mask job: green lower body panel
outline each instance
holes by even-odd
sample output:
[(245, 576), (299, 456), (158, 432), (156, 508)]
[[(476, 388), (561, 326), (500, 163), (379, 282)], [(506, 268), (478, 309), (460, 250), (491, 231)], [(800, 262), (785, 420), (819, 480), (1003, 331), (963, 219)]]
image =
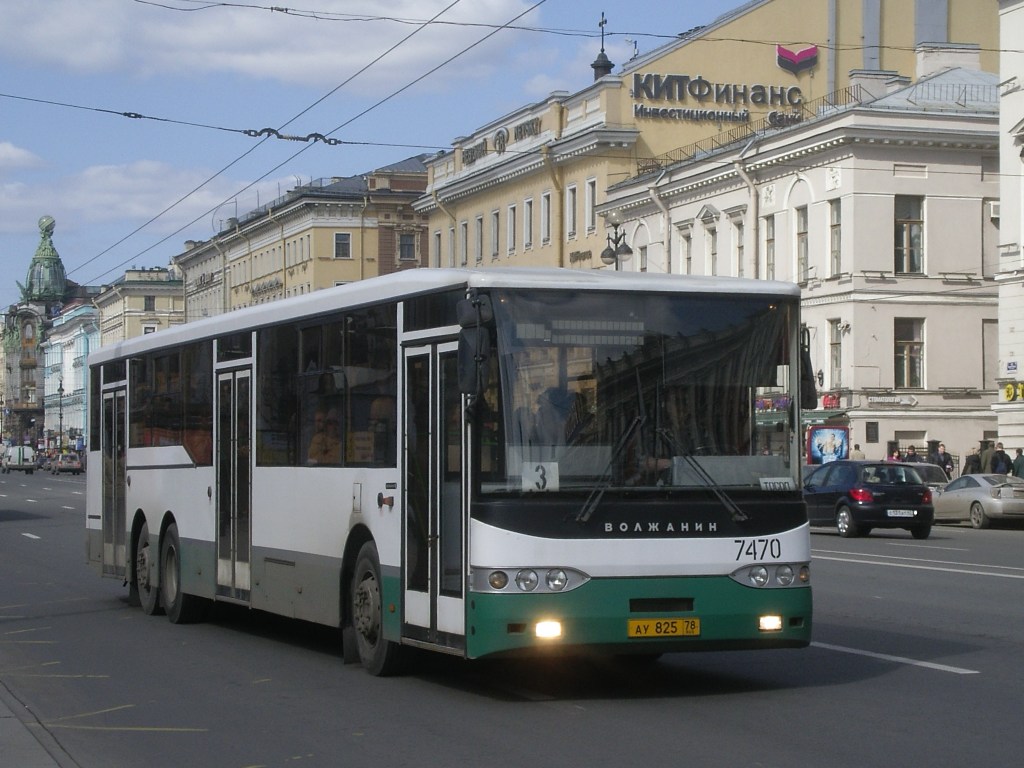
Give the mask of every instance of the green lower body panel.
[[(757, 649), (805, 647), (811, 642), (812, 588), (750, 589), (726, 577), (689, 578), (595, 579), (570, 592), (557, 594), (470, 593), (467, 600), (467, 655), (471, 658), (525, 651), (586, 651), (651, 654), (697, 650)], [(561, 635), (553, 639), (538, 638), (534, 629), (538, 621), (560, 621)], [(781, 617), (780, 627), (769, 632), (759, 628), (759, 618), (766, 615)]]

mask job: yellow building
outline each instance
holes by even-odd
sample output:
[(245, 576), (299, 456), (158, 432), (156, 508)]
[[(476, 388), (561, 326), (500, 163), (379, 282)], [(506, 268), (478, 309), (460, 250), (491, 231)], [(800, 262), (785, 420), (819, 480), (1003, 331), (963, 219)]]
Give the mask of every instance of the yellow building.
[[(653, 182), (662, 168), (756, 133), (798, 123), (834, 105), (857, 100), (860, 88), (850, 88), (852, 78), (885, 81), (909, 79), (931, 47), (948, 59), (950, 44), (959, 44), (988, 71), (998, 71), (998, 17), (996, 5), (969, 0), (821, 0), (754, 0), (654, 51), (634, 57), (616, 73), (602, 50), (594, 64), (595, 83), (575, 93), (558, 92), (499, 118), (454, 141), (453, 149), (429, 160), (427, 194), (416, 203), (416, 210), (429, 216), (431, 266), (534, 265), (592, 268), (604, 266), (601, 255), (608, 244), (607, 229), (596, 214), (609, 186), (650, 173)], [(628, 263), (623, 268), (646, 269), (642, 250)]]
[(383, 274), (424, 265), (426, 250), (426, 217), (412, 210), (411, 203), (422, 195), (426, 182), (425, 156), (416, 156), (365, 174), (316, 180), (291, 190), (281, 198), (229, 221), (212, 240), (186, 242), (186, 250), (172, 261), (183, 273), (187, 321)]
[(184, 322), (182, 280), (175, 270), (159, 267), (126, 270), (124, 275), (105, 288), (92, 302), (99, 311), (100, 335), (100, 345), (103, 346), (138, 336), (159, 331)]

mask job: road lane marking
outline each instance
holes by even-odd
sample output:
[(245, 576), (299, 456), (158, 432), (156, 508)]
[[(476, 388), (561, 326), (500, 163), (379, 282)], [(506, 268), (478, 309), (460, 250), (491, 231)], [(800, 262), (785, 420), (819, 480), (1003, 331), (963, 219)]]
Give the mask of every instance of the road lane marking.
[(62, 509), (69, 510), (73, 510), (76, 508), (72, 506), (63, 505), (62, 508)]
[(811, 642), (812, 646), (828, 650), (862, 656), (887, 661), (915, 666), (962, 675), (980, 674), (980, 671), (929, 662), (903, 657), (896, 656), (818, 642)]
[(36, 540), (40, 540), (41, 538), (42, 537), (29, 533), (23, 532), (21, 535), (27, 538), (28, 538)]
[(934, 550), (953, 551), (973, 551), (969, 548), (963, 547), (946, 547), (935, 545), (924, 545), (905, 543), (887, 542), (887, 546), (898, 547), (913, 548)]
[[(843, 562), (858, 564), (868, 564), (889, 567), (943, 572), (970, 575), (977, 575), (1024, 580), (1024, 573), (1019, 574), (1013, 573), (999, 573), (987, 571), (970, 570), (965, 568), (950, 568), (909, 564), (910, 563), (894, 563), (852, 558), (830, 557), (816, 557), (812, 559)], [(1001, 566), (975, 566), (979, 567), (1006, 568)]]
[(946, 565), (966, 566), (976, 568), (985, 568), (997, 570), (1019, 571), (1024, 572), (1024, 567), (1020, 566), (1013, 566), (991, 565), (959, 561), (950, 561), (922, 558), (910, 558), (902, 556), (891, 556), (878, 554), (856, 553), (856, 552), (833, 550), (812, 550), (812, 554), (816, 552), (823, 552), (827, 554), (844, 555), (851, 557), (868, 557), (908, 561), (913, 562), (934, 563)]

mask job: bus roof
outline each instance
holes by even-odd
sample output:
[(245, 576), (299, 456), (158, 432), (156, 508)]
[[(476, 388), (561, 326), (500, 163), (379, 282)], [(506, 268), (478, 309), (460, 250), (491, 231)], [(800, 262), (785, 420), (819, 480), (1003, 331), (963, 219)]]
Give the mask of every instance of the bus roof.
[(631, 292), (736, 294), (799, 300), (800, 288), (794, 283), (743, 278), (719, 277), (555, 268), (486, 268), (485, 269), (421, 268), (366, 279), (298, 296), (244, 308), (168, 328), (162, 331), (102, 346), (89, 355), (89, 365), (95, 364), (164, 347), (174, 346), (301, 318), (328, 314), (344, 308), (366, 306), (382, 301), (402, 299), (458, 287), (602, 290)]

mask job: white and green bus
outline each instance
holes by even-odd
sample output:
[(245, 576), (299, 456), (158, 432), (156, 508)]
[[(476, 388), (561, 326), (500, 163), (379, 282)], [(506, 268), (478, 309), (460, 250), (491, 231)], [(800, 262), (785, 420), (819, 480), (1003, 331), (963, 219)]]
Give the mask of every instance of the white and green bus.
[(101, 348), (90, 356), (87, 554), (99, 573), (124, 580), (132, 602), (175, 623), (199, 620), (212, 603), (225, 602), (339, 628), (345, 661), (359, 661), (375, 675), (395, 672), (411, 645), (472, 659), (505, 654), (591, 651), (652, 656), (674, 651), (802, 647), (811, 641), (810, 533), (801, 492), (800, 392), (814, 397), (801, 335), (798, 286), (779, 282), (596, 271), (419, 269), (231, 312)]

